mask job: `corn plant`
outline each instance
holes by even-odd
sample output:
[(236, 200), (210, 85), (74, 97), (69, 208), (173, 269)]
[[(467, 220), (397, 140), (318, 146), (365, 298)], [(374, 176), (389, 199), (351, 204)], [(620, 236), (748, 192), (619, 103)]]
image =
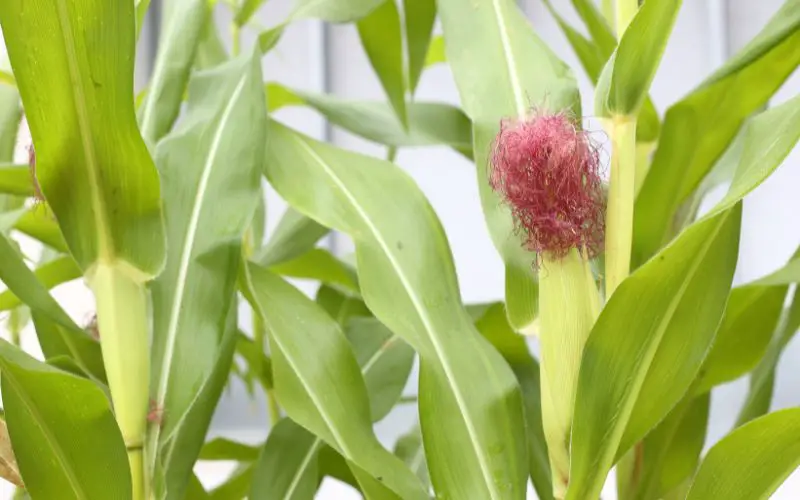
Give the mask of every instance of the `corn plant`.
[[(659, 113), (648, 94), (682, 2), (678, 0), (571, 0), (584, 26), (572, 26), (562, 17), (565, 4), (542, 0), (576, 53), (582, 68), (568, 68), (538, 36), (513, 0), (297, 0), (291, 15), (266, 31), (251, 21), (265, 0), (166, 0), (153, 72), (144, 92), (133, 94), (134, 51), (150, 0), (2, 0), (0, 20), (11, 66), (0, 79), (0, 279), (7, 289), (0, 296), (10, 341), (0, 340), (0, 375), (4, 412), (0, 435), (0, 476), (18, 486), (17, 497), (39, 499), (312, 499), (326, 476), (346, 482), (368, 499), (524, 499), (529, 481), (541, 499), (597, 500), (612, 468), (616, 468), (618, 499), (749, 500), (768, 497), (800, 463), (800, 407), (769, 412), (777, 362), (800, 323), (800, 299), (794, 298), (800, 251), (782, 268), (757, 281), (734, 287), (743, 199), (778, 168), (800, 137), (800, 96), (772, 106), (772, 97), (800, 63), (800, 0), (787, 0), (753, 40), (681, 100)], [(435, 212), (415, 182), (391, 161), (398, 148), (445, 145), (473, 161), (486, 225), (505, 266), (505, 298), (493, 303), (463, 304), (448, 241)], [(286, 26), (308, 18), (354, 25), (387, 98), (385, 102), (355, 101), (288, 88), (262, 72), (262, 57), (277, 45)], [(269, 436), (259, 446), (206, 436), (225, 387), (235, 378), (269, 401)], [(385, 160), (312, 139), (281, 123), (273, 113), (289, 105), (313, 108), (333, 124), (388, 148)], [(712, 388), (747, 375), (750, 389), (733, 430), (704, 453)], [(413, 99), (426, 67), (447, 64), (457, 85), (461, 107)], [(54, 286), (81, 278), (95, 296), (96, 318), (80, 326), (49, 293)], [(380, 443), (372, 427), (398, 404), (416, 404), (419, 419), (390, 451)], [(232, 477), (209, 492), (193, 471), (198, 459), (237, 461)], [(276, 229), (265, 236), (265, 181), (290, 205)], [(332, 229), (353, 239), (355, 260), (333, 254), (316, 244)], [(33, 138), (27, 163), (14, 164), (13, 151), (23, 113)], [(585, 71), (594, 85), (594, 110), (582, 110), (574, 71)], [(39, 360), (20, 349), (20, 333), (30, 320), (45, 358)], [(418, 400), (400, 401), (415, 359), (419, 367)], [(32, 260), (19, 249), (19, 234), (42, 243), (42, 258)], [(215, 26), (212, 9), (232, 9), (231, 33)], [(296, 288), (294, 279), (312, 280), (320, 286), (312, 297)], [(710, 190), (728, 187), (722, 199), (701, 211)], [(585, 116), (599, 117), (605, 133), (587, 129)], [(252, 310), (252, 325), (239, 320), (239, 310)]]

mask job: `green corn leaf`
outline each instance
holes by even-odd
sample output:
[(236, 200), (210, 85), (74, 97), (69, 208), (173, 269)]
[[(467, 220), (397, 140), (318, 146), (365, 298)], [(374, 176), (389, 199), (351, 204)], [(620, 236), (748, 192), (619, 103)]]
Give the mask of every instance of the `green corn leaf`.
[(382, 4), (386, 0), (295, 0), (295, 6), (290, 18), (294, 20), (300, 19), (315, 18), (321, 19), (333, 23), (346, 23), (359, 20), (365, 17)]
[(476, 327), (495, 347), (505, 359), (516, 376), (522, 391), (527, 428), (528, 456), (530, 475), (539, 500), (548, 500), (553, 498), (553, 491), (550, 465), (542, 422), (539, 365), (529, 352), (523, 336), (518, 335), (509, 325), (503, 304), (493, 304), (476, 320)]
[(253, 461), (257, 460), (260, 452), (259, 447), (246, 444), (220, 437), (212, 440), (204, 444), (198, 459), (211, 461), (220, 460), (233, 460), (243, 462)]
[(432, 38), (424, 63), (425, 68), (441, 63), (446, 63), (446, 60), (444, 44), (444, 39), (440, 34)]
[(710, 390), (715, 386), (738, 378), (753, 369), (765, 353), (775, 330), (782, 310), (787, 288), (783, 286), (767, 287), (753, 285), (734, 288), (731, 293), (722, 322), (711, 349), (706, 358), (697, 381), (695, 390), (698, 394)]
[[(323, 310), (291, 285), (257, 265), (249, 264), (246, 269), (245, 295), (262, 318), (270, 336), (276, 391), (282, 406), (290, 417), (318, 436), (346, 458), (362, 486), (371, 484), (370, 477), (381, 477), (384, 485), (402, 499), (426, 498), (422, 487), (410, 471), (395, 457), (382, 448), (372, 430), (372, 422), (365, 383), (353, 353), (338, 326)], [(269, 133), (276, 133), (272, 126)]]
[(201, 70), (208, 69), (221, 64), (229, 58), (228, 52), (220, 38), (216, 23), (216, 19), (212, 11), (207, 17), (195, 52), (194, 65), (194, 70)]
[(163, 3), (164, 9), (158, 48), (147, 95), (139, 111), (139, 122), (143, 138), (153, 150), (157, 142), (169, 132), (179, 113), (189, 79), (190, 73), (209, 13), (209, 0), (167, 0)]
[(297, 257), (269, 267), (273, 273), (289, 277), (311, 279), (330, 285), (337, 286), (354, 293), (358, 295), (359, 289), (355, 271), (334, 256), (329, 251), (319, 248), (314, 248)]
[(431, 489), (430, 478), (426, 462), (421, 430), (417, 424), (409, 432), (403, 435), (398, 439), (394, 448), (394, 452), (412, 471), (420, 480), (426, 489)]
[(259, 346), (255, 341), (239, 330), (237, 334), (236, 347), (236, 353), (240, 355), (244, 360), (247, 368), (242, 377), (247, 385), (252, 385), (250, 380), (258, 380), (266, 391), (273, 388), (274, 384), (272, 374), (271, 359), (265, 355), (263, 346)]
[(246, 25), (252, 17), (267, 0), (243, 0), (235, 14), (234, 23), (240, 28)]
[(250, 498), (257, 499), (294, 500), (312, 500), (318, 488), (318, 457), (322, 441), (288, 418), (284, 418), (272, 429), (254, 471), (250, 494)]
[(186, 495), (184, 500), (211, 500), (209, 495), (204, 488), (202, 484), (195, 474), (193, 474), (190, 480), (189, 485), (187, 489)]
[(255, 467), (253, 463), (247, 463), (243, 464), (239, 464), (226, 481), (212, 490), (209, 494), (209, 500), (221, 500), (242, 499), (246, 498), (252, 482)]
[[(518, 295), (531, 297), (536, 284), (531, 265), (535, 257), (522, 248), (521, 240), (515, 231), (510, 210), (491, 189), (488, 182), (489, 151), (501, 119), (526, 117), (532, 106), (544, 106), (553, 111), (568, 109), (580, 117), (580, 104), (576, 81), (568, 67), (534, 34), (528, 21), (513, 0), (474, 0), (467, 10), (461, 0), (437, 0), (445, 39), (447, 55), (459, 92), (463, 108), (473, 123), (473, 146), (482, 206), (492, 239), (506, 265), (506, 298)], [(528, 327), (536, 316), (535, 304), (507, 300), (508, 312), (511, 325), (518, 330)]]
[(29, 197), (34, 195), (32, 180), (32, 175), (28, 166), (26, 165), (0, 164), (0, 194), (7, 194), (25, 197)]
[(69, 500), (114, 498), (122, 500), (132, 499), (130, 474), (124, 444), (106, 396), (92, 381), (67, 373), (35, 360), (4, 340), (0, 340), (0, 368), (2, 372), (2, 389), (5, 417), (18, 465), (27, 490), (33, 498), (55, 498)]
[(431, 44), (436, 15), (436, 5), (435, 0), (403, 0), (408, 66), (407, 74), (410, 93), (414, 94), (425, 66)]
[(751, 420), (766, 414), (769, 410), (771, 405), (775, 381), (776, 369), (784, 349), (794, 336), (800, 327), (800, 298), (795, 289), (795, 294), (789, 307), (784, 310), (777, 329), (765, 354), (750, 375), (749, 388), (747, 396), (737, 419), (737, 427)]
[(167, 480), (166, 499), (181, 497), (227, 375), (236, 343), (235, 306), (236, 281), (242, 253), (241, 242), (258, 203), (266, 117), (262, 86), (260, 53), (257, 49), (207, 71), (195, 73), (190, 81), (187, 113), (182, 125), (160, 143), (157, 150), (157, 160), (164, 188), (169, 253), (165, 270), (152, 284), (154, 325), (152, 385), (157, 406), (167, 416), (162, 426), (150, 426), (148, 444), (152, 451), (158, 445), (158, 458), (164, 467)]
[[(585, 22), (590, 28), (591, 39), (585, 38), (579, 31), (574, 28), (555, 10), (550, 0), (545, 0), (545, 4), (564, 34), (578, 58), (584, 70), (592, 82), (597, 84), (603, 69), (616, 47), (616, 40), (599, 13), (591, 2), (576, 0), (572, 3), (580, 6), (579, 11)], [(638, 142), (656, 142), (660, 131), (660, 120), (651, 98), (647, 96), (642, 106), (637, 119), (636, 138)], [(604, 40), (602, 44), (597, 42), (598, 38)]]
[(706, 393), (695, 398), (690, 395), (675, 406), (670, 413), (643, 441), (642, 450), (640, 480), (631, 499), (636, 500), (649, 500), (657, 498), (664, 498), (665, 494), (692, 477), (700, 461), (700, 457), (706, 437), (709, 413), (710, 394)]
[(737, 258), (741, 207), (697, 222), (650, 261), (622, 282), (600, 315), (585, 346), (579, 378), (572, 436), (571, 476), (566, 498), (572, 500), (597, 497), (614, 460), (646, 435), (681, 399), (694, 379), (709, 347), (724, 310)]
[(0, 162), (9, 162), (13, 161), (14, 151), (17, 140), (17, 134), (20, 124), (22, 112), (19, 94), (16, 87), (5, 85), (0, 85)]
[(44, 354), (48, 358), (63, 355), (72, 359), (85, 371), (92, 374), (101, 380), (105, 378), (99, 344), (78, 327), (48, 292), (47, 288), (40, 283), (34, 274), (23, 262), (6, 236), (0, 233), (0, 279), (20, 301), (30, 307), (38, 338)]
[(573, 6), (581, 19), (584, 23), (591, 37), (603, 53), (610, 55), (616, 46), (616, 38), (614, 32), (609, 26), (604, 16), (597, 7), (597, 3), (591, 0), (572, 0)]
[(391, 410), (400, 398), (411, 371), (415, 354), (409, 345), (374, 318), (353, 317), (346, 324), (345, 335), (351, 344), (365, 381), (370, 402), (370, 412), (373, 423), (382, 420)]
[(768, 499), (786, 478), (800, 466), (800, 407), (775, 412), (757, 419), (739, 428), (724, 438), (711, 449), (699, 468), (686, 500), (703, 500), (712, 499), (741, 500)]
[[(276, 191), (294, 207), (319, 222), (349, 234), (355, 240), (360, 286), (365, 302), (381, 322), (406, 341), (420, 354), (420, 398), (421, 420), (433, 483), (437, 490), (455, 497), (478, 495), (486, 499), (522, 498), (526, 471), (524, 443), (518, 439), (524, 432), (522, 406), (515, 378), (504, 361), (476, 330), (463, 308), (448, 243), (432, 209), (412, 180), (391, 163), (352, 153), (307, 138), (271, 121), (265, 173)], [(457, 465), (452, 462), (453, 455), (462, 457)]]
[[(385, 417), (400, 397), (410, 372), (414, 354), (410, 347), (373, 318), (354, 318), (348, 320), (338, 311), (335, 316), (340, 316), (340, 324), (347, 323), (346, 336), (350, 342), (365, 381), (370, 403), (370, 414), (373, 422)], [(263, 468), (261, 474), (272, 479), (263, 481), (258, 490), (270, 491), (270, 498), (290, 498), (293, 488), (300, 489), (300, 485), (290, 486), (294, 481), (287, 483), (281, 479), (289, 475), (299, 481), (304, 478), (312, 477), (316, 484), (318, 473), (310, 473), (308, 469), (315, 468), (318, 460), (331, 464), (328, 455), (339, 456), (345, 471), (350, 469), (337, 453), (326, 446), (320, 438), (315, 437), (302, 447), (305, 451), (300, 455), (290, 454), (303, 459), (298, 462), (292, 461), (287, 462), (283, 454), (283, 445), (267, 444), (261, 459)], [(278, 423), (286, 427), (285, 432), (304, 442), (308, 432), (293, 423), (289, 424)], [(318, 456), (327, 447), (327, 453)], [(347, 308), (347, 304), (342, 304), (340, 308)], [(268, 461), (269, 466), (263, 464)]]
[(264, 266), (271, 266), (292, 260), (301, 256), (314, 248), (319, 240), (329, 233), (330, 229), (321, 225), (296, 211), (289, 206), (282, 216), (275, 230), (264, 247), (259, 251), (254, 260)]
[(314, 301), (321, 306), (324, 310), (342, 326), (346, 326), (349, 320), (354, 317), (373, 317), (372, 313), (367, 307), (363, 300), (359, 297), (348, 294), (329, 286), (323, 284), (318, 290)]
[[(63, 256), (40, 265), (34, 272), (36, 279), (47, 289), (51, 289), (61, 284), (80, 278), (82, 274), (74, 260), (68, 256)], [(22, 303), (18, 297), (10, 290), (0, 293), (0, 311), (10, 310)]]
[(600, 75), (595, 96), (596, 100), (595, 111), (599, 116), (628, 116), (637, 114), (642, 106), (659, 65), (683, 0), (649, 0), (641, 6), (625, 31), (615, 52), (611, 57), (604, 70), (608, 75)]
[[(734, 138), (744, 121), (766, 103), (800, 63), (800, 51), (795, 50), (800, 40), (800, 1), (787, 0), (759, 35), (695, 90), (668, 110), (663, 124), (661, 136), (650, 170), (637, 198), (634, 219), (634, 241), (632, 263), (639, 265), (656, 252), (669, 236), (670, 223), (679, 205), (691, 195)], [(784, 135), (794, 133), (797, 127), (781, 130)], [(778, 130), (773, 123), (769, 129), (771, 133)], [(753, 148), (753, 158), (757, 157), (758, 148)]]
[(408, 104), (408, 130), (404, 129), (388, 104), (382, 102), (349, 100), (327, 95), (309, 93), (290, 89), (271, 82), (267, 87), (268, 100), (273, 111), (279, 105), (306, 105), (320, 112), (333, 124), (357, 135), (377, 143), (396, 148), (442, 145), (447, 145), (468, 158), (472, 158), (472, 150), (471, 123), (461, 110), (448, 104), (424, 102), (413, 102)]
[(384, 0), (384, 2), (356, 23), (361, 42), (369, 60), (378, 77), (392, 107), (404, 129), (408, 129), (408, 119), (405, 100), (406, 88), (406, 78), (403, 54), (403, 40), (401, 30), (400, 17), (395, 0)]
[(91, 275), (92, 266), (100, 261), (124, 267), (134, 279), (145, 280), (156, 275), (163, 266), (165, 252), (158, 174), (136, 127), (133, 104), (134, 11), (132, 2), (110, 3), (100, 0), (30, 4), (22, 0), (9, 0), (0, 4), (0, 17), (10, 60), (18, 83), (37, 154), (37, 177), (43, 193), (56, 216), (72, 255), (87, 275)]
[(40, 205), (32, 207), (20, 213), (19, 217), (13, 222), (13, 227), (21, 232), (62, 253), (68, 253), (67, 243), (58, 224), (56, 223), (52, 213), (47, 206)]

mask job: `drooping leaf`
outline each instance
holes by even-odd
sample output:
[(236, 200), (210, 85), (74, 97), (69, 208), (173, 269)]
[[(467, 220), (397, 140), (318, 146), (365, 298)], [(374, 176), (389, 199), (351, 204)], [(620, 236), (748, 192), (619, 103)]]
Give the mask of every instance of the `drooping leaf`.
[(318, 484), (318, 454), (323, 442), (308, 431), (288, 418), (284, 418), (272, 429), (262, 452), (261, 457), (255, 466), (249, 498), (258, 499), (291, 500), (313, 500)]
[(595, 95), (596, 101), (595, 112), (602, 116), (613, 115), (625, 116), (636, 115), (644, 102), (666, 46), (683, 0), (649, 0), (640, 7), (625, 31), (615, 52), (603, 72), (608, 72), (606, 79), (601, 75)]
[(33, 498), (86, 499), (114, 498), (123, 500), (132, 498), (131, 478), (124, 443), (105, 395), (93, 382), (67, 373), (35, 360), (4, 340), (0, 340), (0, 367), (2, 371), (2, 391), (6, 422), (21, 475), (27, 489)]
[(431, 44), (436, 14), (436, 0), (403, 0), (404, 15), (408, 65), (407, 74), (409, 91), (413, 95), (416, 89), (425, 66)]
[[(258, 314), (262, 316), (270, 336), (276, 390), (279, 399), (288, 416), (318, 436), (347, 459), (361, 485), (369, 476), (382, 478), (383, 484), (401, 498), (424, 498), (424, 492), (416, 479), (402, 463), (381, 447), (373, 431), (368, 398), (362, 374), (351, 349), (336, 323), (322, 309), (296, 289), (268, 271), (252, 263), (247, 268), (247, 288), (244, 292)], [(270, 126), (270, 134), (276, 130)]]
[(24, 165), (17, 165), (0, 163), (0, 194), (8, 194), (17, 196), (28, 197), (33, 195), (32, 175), (28, 166)]
[(675, 407), (665, 419), (644, 439), (642, 447), (640, 481), (632, 498), (636, 500), (648, 500), (660, 498), (693, 475), (698, 464), (705, 440), (708, 422), (710, 394), (706, 393), (695, 398), (689, 395)]
[[(426, 439), (426, 452), (435, 489), (456, 497), (466, 494), (490, 498), (519, 498), (524, 495), (525, 450), (517, 438), (524, 432), (521, 400), (513, 374), (499, 355), (477, 332), (463, 308), (448, 245), (434, 213), (420, 191), (407, 175), (390, 163), (349, 152), (312, 140), (271, 121), (265, 173), (272, 185), (292, 206), (323, 224), (347, 233), (354, 239), (362, 296), (376, 318), (411, 345), (420, 355), (420, 401), (422, 429)], [(453, 456), (461, 457), (456, 465), (452, 460)]]
[[(680, 204), (689, 197), (734, 138), (745, 119), (765, 104), (800, 63), (800, 51), (795, 50), (800, 40), (800, 10), (796, 0), (788, 0), (774, 16), (760, 34), (695, 90), (668, 110), (663, 124), (661, 136), (650, 170), (635, 205), (633, 265), (641, 264), (657, 251), (668, 237), (670, 222)], [(795, 133), (798, 127), (781, 130), (783, 135)], [(754, 133), (754, 139), (760, 139), (762, 134)]]
[(397, 117), (404, 128), (408, 128), (408, 119), (405, 100), (406, 88), (406, 75), (404, 67), (403, 48), (403, 40), (400, 23), (400, 17), (395, 0), (385, 0), (380, 5), (356, 23), (361, 43)]
[(157, 160), (164, 188), (169, 253), (165, 270), (152, 284), (154, 327), (152, 378), (156, 404), (165, 415), (162, 425), (150, 425), (148, 445), (152, 451), (156, 447), (166, 475), (166, 498), (181, 498), (227, 375), (236, 343), (235, 306), (236, 281), (241, 258), (241, 242), (258, 202), (266, 116), (262, 87), (260, 53), (257, 49), (207, 71), (195, 73), (190, 81), (187, 113), (182, 125), (160, 143), (157, 152)]
[(147, 95), (139, 111), (139, 122), (143, 137), (153, 150), (161, 138), (168, 134), (179, 113), (194, 60), (209, 14), (209, 2), (205, 0), (165, 0), (163, 4), (163, 19), (159, 36), (158, 52), (155, 59)]
[(790, 474), (800, 466), (800, 407), (775, 412), (757, 419), (737, 429), (723, 439), (712, 448), (701, 464), (686, 500), (704, 500), (711, 499), (742, 500), (767, 499)]
[(707, 355), (695, 386), (695, 392), (699, 394), (710, 390), (716, 385), (736, 379), (753, 369), (765, 353), (779, 320), (787, 290), (785, 286), (766, 287), (751, 285), (732, 289), (722, 322), (711, 349)]
[(352, 295), (323, 284), (318, 290), (314, 301), (321, 306), (333, 319), (343, 327), (345, 327), (350, 319), (356, 317), (373, 317), (373, 315), (366, 305), (361, 297)]
[[(68, 256), (63, 256), (39, 266), (34, 272), (34, 277), (47, 289), (51, 289), (58, 285), (81, 277), (82, 273), (72, 257)], [(0, 293), (0, 311), (9, 310), (21, 304), (20, 300), (10, 289)]]
[(97, 262), (122, 263), (139, 279), (151, 278), (162, 269), (165, 253), (160, 190), (157, 172), (136, 126), (133, 104), (134, 7), (132, 2), (109, 2), (101, 1), (29, 3), (23, 0), (8, 0), (0, 4), (0, 17), (8, 53), (19, 87), (36, 151), (36, 176), (50, 208), (56, 216), (71, 253), (85, 273)]
[(476, 327), (495, 347), (505, 359), (515, 374), (521, 388), (525, 409), (529, 472), (539, 500), (548, 500), (553, 498), (553, 491), (549, 458), (543, 429), (541, 404), (539, 365), (529, 352), (523, 336), (514, 332), (508, 322), (503, 303), (490, 305), (476, 321)]
[[(531, 296), (536, 285), (531, 264), (534, 257), (522, 248), (521, 241), (516, 232), (510, 211), (490, 188), (488, 181), (488, 169), (490, 146), (497, 132), (501, 119), (526, 117), (532, 106), (544, 106), (554, 111), (569, 109), (580, 117), (580, 104), (576, 81), (568, 67), (534, 34), (528, 21), (513, 0), (480, 0), (471, 2), (467, 9), (461, 0), (438, 0), (437, 4), (445, 37), (447, 57), (458, 88), (463, 108), (473, 123), (473, 146), (482, 206), (492, 240), (506, 264), (506, 297), (510, 298), (516, 295)], [(536, 314), (534, 304), (509, 300), (507, 312), (512, 325), (517, 331), (529, 326)]]
[(685, 231), (670, 245), (621, 283), (600, 315), (585, 346), (579, 378), (572, 437), (571, 475), (567, 496), (569, 500), (597, 497), (614, 460), (647, 434), (683, 396), (696, 376), (724, 310), (737, 258), (741, 209), (739, 204), (735, 209), (698, 222)]
[(408, 130), (404, 129), (388, 104), (381, 102), (348, 100), (332, 96), (312, 93), (289, 89), (278, 84), (270, 83), (267, 87), (268, 96), (278, 93), (282, 96), (277, 102), (287, 105), (306, 104), (323, 114), (331, 123), (355, 134), (377, 143), (392, 147), (412, 147), (442, 145), (447, 145), (468, 158), (472, 158), (471, 123), (461, 110), (448, 104), (424, 102), (413, 102), (408, 104)]

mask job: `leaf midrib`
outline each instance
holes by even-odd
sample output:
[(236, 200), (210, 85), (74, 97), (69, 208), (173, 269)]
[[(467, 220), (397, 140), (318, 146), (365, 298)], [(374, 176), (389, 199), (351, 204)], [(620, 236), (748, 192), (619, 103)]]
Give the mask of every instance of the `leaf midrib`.
[[(235, 106), (241, 95), (249, 74), (245, 74), (240, 79), (232, 94), (230, 99), (223, 112), (212, 138), (207, 160), (203, 168), (194, 201), (183, 244), (176, 282), (174, 298), (170, 311), (170, 320), (167, 328), (164, 356), (158, 383), (157, 402), (157, 407), (163, 408), (168, 390), (171, 377), (171, 369), (177, 338), (181, 307), (184, 297), (186, 281), (193, 252), (201, 212), (206, 198), (209, 182), (216, 160), (221, 141)], [(160, 426), (153, 426), (153, 445), (157, 445), (160, 432)]]
[(72, 27), (67, 6), (64, 0), (56, 0), (59, 28), (62, 34), (70, 79), (78, 126), (85, 158), (85, 165), (90, 184), (90, 201), (92, 205), (95, 221), (97, 227), (98, 249), (101, 258), (109, 261), (113, 260), (113, 249), (111, 245), (111, 237), (105, 232), (109, 229), (104, 198), (100, 192), (99, 179), (99, 168), (95, 154), (89, 115), (87, 107), (74, 39), (72, 35)]
[(443, 348), (439, 343), (438, 334), (422, 302), (411, 285), (394, 253), (368, 215), (342, 181), (320, 156), (308, 144), (295, 134), (289, 135), (317, 162), (329, 178), (340, 190), (365, 224), (385, 254), (411, 301), (421, 322), (429, 333), (430, 342), (451, 387), (462, 417), (479, 465), (487, 489), (492, 500), (502, 498), (493, 481), (491, 471), (480, 445), (478, 434), (469, 412), (462, 390), (458, 385), (448, 358)]
[(2, 372), (2, 377), (11, 384), (25, 408), (32, 417), (30, 421), (34, 422), (41, 431), (54, 454), (71, 487), (79, 499), (88, 499), (89, 498), (81, 486), (70, 463), (66, 458), (64, 453), (58, 441), (51, 433), (47, 427), (40, 424), (44, 419), (30, 400), (26, 392), (21, 387), (15, 376), (11, 370), (5, 369)]
[[(290, 499), (293, 492), (306, 469), (310, 464), (310, 459), (317, 450), (322, 445), (322, 441), (319, 437), (315, 437), (308, 454), (299, 467), (287, 492), (283, 499)], [(365, 364), (361, 369), (362, 376), (366, 377), (371, 369), (377, 362), (382, 357), (388, 352), (388, 347), (395, 343), (400, 338), (394, 334), (382, 344)], [(253, 288), (251, 282), (249, 286), (252, 291)]]
[(292, 496), (299, 485), (300, 481), (315, 455), (321, 445), (321, 440), (317, 437), (312, 443), (296, 472), (283, 498), (285, 500), (291, 500)]
[(516, 68), (516, 59), (513, 52), (511, 41), (509, 37), (507, 25), (500, 2), (504, 0), (492, 0), (492, 5), (494, 10), (499, 32), (500, 39), (503, 50), (503, 57), (508, 74), (514, 97), (516, 111), (519, 118), (525, 117), (526, 112), (526, 108), (524, 96), (524, 92), (519, 75)]

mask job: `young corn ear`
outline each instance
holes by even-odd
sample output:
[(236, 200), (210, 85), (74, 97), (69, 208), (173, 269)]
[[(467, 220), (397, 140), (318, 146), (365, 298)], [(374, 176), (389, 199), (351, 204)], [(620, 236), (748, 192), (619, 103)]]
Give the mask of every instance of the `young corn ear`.
[(511, 209), (518, 231), (523, 234), (526, 248), (537, 253), (536, 265), (539, 271), (539, 312), (541, 355), (541, 389), (544, 433), (548, 445), (555, 498), (563, 498), (569, 481), (569, 454), (571, 426), (582, 350), (599, 311), (599, 295), (588, 261), (603, 250), (605, 198), (600, 177), (598, 149), (592, 142), (587, 133), (576, 128), (570, 117), (563, 113), (551, 114), (535, 110), (526, 120), (504, 121), (494, 144), (490, 184)]

